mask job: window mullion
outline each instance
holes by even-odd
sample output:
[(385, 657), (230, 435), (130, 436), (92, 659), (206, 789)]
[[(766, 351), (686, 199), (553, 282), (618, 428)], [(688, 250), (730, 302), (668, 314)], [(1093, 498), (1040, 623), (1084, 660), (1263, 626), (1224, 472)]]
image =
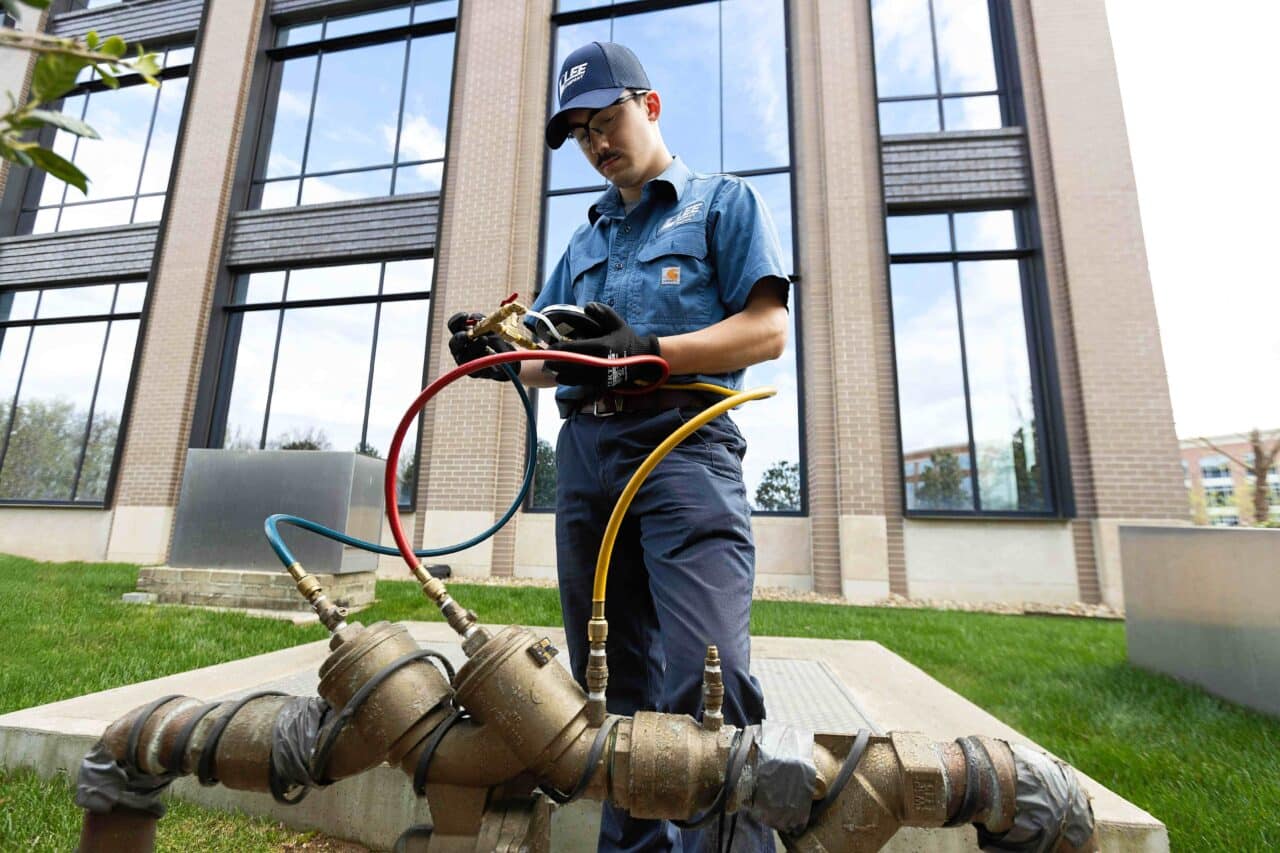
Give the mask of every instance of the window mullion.
[[(399, 174), (400, 146), (404, 122), (409, 68), (412, 54), (413, 38), (406, 36), (405, 43), (405, 57), (403, 65), (400, 97), (394, 148), (391, 155), (392, 171), (390, 189), (390, 195), (394, 196), (396, 192), (396, 185)], [(381, 294), (381, 279), (379, 292)]]
[[(70, 501), (75, 501), (79, 486), (85, 457), (87, 453), (87, 446), (92, 435), (93, 419), (108, 347), (113, 326), (112, 322), (108, 321), (106, 328), (97, 372), (88, 412), (88, 416), (83, 439), (77, 461), (70, 494)], [(119, 291), (119, 284), (117, 284), (113, 296), (111, 309), (113, 314)]]
[(939, 121), (939, 129), (945, 132), (946, 128), (943, 108), (939, 53), (937, 45), (936, 23), (933, 0), (927, 0), (929, 13), (931, 44), (936, 97), (936, 104)]
[[(11, 402), (9, 422), (6, 427), (3, 440), (0, 444), (0, 481), (3, 477), (4, 464), (13, 429), (17, 416), (17, 405), (20, 398), (25, 371), (35, 330), (33, 327), (28, 335), (21, 364), (19, 370), (12, 403)], [(37, 297), (33, 316), (38, 318), (40, 305), (43, 297), (43, 290)]]
[(308, 157), (314, 118), (315, 107), (318, 96), (318, 87), (325, 52), (321, 49), (317, 54), (316, 66), (313, 81), (313, 89), (310, 104), (301, 163), (299, 173), (299, 184), (295, 202), (295, 206), (301, 205), (301, 195), (307, 172)]
[[(265, 449), (272, 401), (274, 390), (285, 310), (282, 306), (279, 310), (276, 333), (273, 350), (272, 362), (268, 379), (267, 398), (265, 403), (259, 449)], [(282, 292), (282, 298), (287, 300), (289, 279), (292, 273), (287, 270)]]
[[(157, 87), (154, 97), (152, 109), (144, 146), (142, 158), (136, 183), (130, 218), (130, 223), (134, 222), (138, 200), (141, 193), (141, 186), (144, 175), (157, 115), (159, 108), (159, 103), (162, 92), (162, 87)], [(177, 156), (177, 146), (175, 142), (174, 156)]]
[[(958, 336), (959, 341), (969, 452), (970, 476), (972, 495), (973, 511), (980, 512), (981, 506), (977, 472), (976, 440), (974, 434), (971, 393), (967, 360), (967, 350), (958, 260), (951, 261), (956, 309)], [(954, 215), (948, 213), (948, 222), (952, 253), (955, 251)]]

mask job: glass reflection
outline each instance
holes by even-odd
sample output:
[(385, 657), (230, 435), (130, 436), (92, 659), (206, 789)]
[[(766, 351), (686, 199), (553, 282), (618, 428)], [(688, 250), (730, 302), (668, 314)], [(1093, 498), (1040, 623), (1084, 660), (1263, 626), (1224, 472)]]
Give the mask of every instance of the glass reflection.
[(232, 301), (236, 304), (248, 304), (278, 302), (283, 300), (286, 272), (281, 270), (242, 275), (237, 278)]
[(980, 502), (983, 510), (1043, 510), (1046, 506), (1040, 468), (1021, 281), (1020, 262), (1013, 260), (960, 262), (959, 271), (974, 439), (977, 455)]
[(754, 176), (747, 180), (762, 196), (773, 220), (779, 239), (782, 251), (782, 256), (790, 272), (796, 272), (793, 244), (793, 229), (791, 205), (791, 187), (790, 176), (787, 172), (778, 174)]
[(936, 90), (928, 0), (872, 0), (872, 14), (878, 95), (884, 97), (935, 94)]
[(80, 316), (102, 315), (110, 313), (115, 292), (115, 285), (93, 285), (87, 286), (46, 289), (41, 296), (37, 318), (42, 320)]
[(946, 98), (942, 100), (945, 130), (974, 130), (995, 129), (1003, 126), (998, 96), (982, 96), (984, 97)]
[(894, 102), (882, 102), (879, 107), (880, 134), (885, 135), (936, 132), (940, 130), (940, 121), (936, 101), (931, 99)]
[[(378, 324), (376, 357), (370, 391), (369, 409), (364, 453), (383, 459), (387, 457), (391, 439), (408, 403), (423, 384), (424, 350), (429, 311), (429, 300), (383, 303)], [(400, 503), (410, 503), (416, 476), (416, 448), (418, 419), (407, 433), (401, 450), (398, 466)]]
[(110, 327), (107, 345), (83, 457), (80, 476), (75, 489), (74, 499), (80, 501), (99, 501), (104, 500), (121, 423), (124, 403), (126, 397), (139, 324), (137, 320), (113, 322)]
[(3, 466), (0, 470), (0, 499), (71, 500), (75, 474), (83, 445), (96, 374), (107, 326), (106, 322), (43, 326), (32, 329), (29, 353), (15, 410)]
[(375, 263), (294, 269), (288, 275), (287, 297), (290, 302), (305, 300), (377, 295), (379, 281), (380, 265)]
[(431, 288), (434, 265), (433, 259), (427, 258), (386, 263), (383, 275), (382, 291), (383, 295), (417, 292), (428, 292)]
[(100, 139), (81, 138), (77, 146), (74, 162), (90, 178), (88, 198), (112, 198), (133, 195), (137, 192), (157, 91), (148, 85), (137, 85), (119, 89), (88, 94), (84, 120), (98, 132)]
[(1014, 214), (1013, 210), (995, 210), (954, 214), (956, 251), (977, 251), (1014, 250), (1019, 248)]
[(576, 229), (588, 221), (588, 209), (598, 196), (597, 191), (579, 194), (548, 197), (544, 243), (544, 277), (549, 277), (568, 245), (569, 241)]
[(302, 168), (308, 118), (310, 114), (317, 62), (317, 57), (302, 57), (282, 62), (278, 71), (280, 75), (279, 93), (275, 103), (275, 110), (268, 131), (270, 135), (269, 152), (264, 174), (268, 178), (300, 175)]
[(720, 10), (715, 2), (697, 5), (619, 17), (613, 23), (613, 40), (629, 46), (643, 64), (652, 86), (664, 95), (662, 118), (663, 137), (672, 153), (679, 155), (692, 170), (702, 172), (720, 171), (721, 109), (717, 51), (705, 48), (718, 43)]
[(118, 287), (114, 311), (117, 314), (135, 313), (142, 311), (146, 292), (146, 282), (142, 281), (120, 283)]
[(305, 168), (308, 173), (335, 171), (393, 162), (406, 48), (404, 41), (387, 43), (323, 54), (321, 62)]
[(346, 201), (377, 196), (385, 196), (390, 194), (391, 169), (374, 170), (346, 173), (304, 179), (302, 183), (301, 204), (306, 205)]
[[(551, 178), (549, 184), (550, 190), (602, 185), (605, 181), (591, 166), (577, 145), (567, 143), (551, 152), (550, 167)], [(554, 67), (557, 71), (569, 53), (581, 46), (593, 41), (612, 42), (613, 27), (612, 20), (607, 19), (556, 28), (556, 52)], [(559, 108), (553, 85), (550, 104), (550, 114)]]
[(240, 450), (261, 448), (264, 420), (267, 404), (280, 311), (261, 311), (231, 315), (228, 339), (235, 340), (238, 332), (238, 344), (222, 444), (223, 448)]
[(747, 441), (748, 450), (743, 462), (743, 477), (753, 509), (768, 511), (799, 511), (802, 507), (799, 464), (800, 460), (798, 415), (799, 403), (796, 357), (795, 302), (799, 295), (793, 292), (787, 346), (779, 359), (758, 364), (748, 368), (744, 388), (772, 385), (778, 389), (777, 396), (758, 401), (734, 411), (732, 417)]
[(410, 7), (406, 6), (330, 18), (325, 23), (324, 38), (329, 39), (338, 38), (343, 36), (405, 26), (410, 23)]
[(904, 473), (908, 509), (970, 510), (974, 509), (969, 471), (968, 434), (957, 309), (952, 265), (948, 263), (891, 264), (891, 283)]
[(887, 217), (888, 247), (890, 254), (905, 254), (947, 252), (951, 250), (951, 240), (947, 214), (929, 214), (925, 215), (900, 215)]
[(411, 43), (405, 95), (404, 113), (400, 127), (398, 161), (404, 162), (440, 159), (444, 157), (450, 98), (454, 41), (454, 33), (414, 39)]
[(933, 0), (940, 79), (943, 93), (956, 93), (990, 91), (997, 89), (997, 84), (988, 0)]
[(371, 353), (374, 305), (348, 305), (332, 307), (295, 309), (286, 311), (282, 327), (267, 431), (269, 448), (355, 451), (360, 443)]
[(776, 0), (739, 0), (723, 5), (721, 39), (726, 48), (721, 55), (721, 81), (724, 93), (723, 161), (716, 167), (721, 171), (784, 167), (790, 164), (789, 125), (785, 40), (779, 36), (786, 31), (784, 5)]

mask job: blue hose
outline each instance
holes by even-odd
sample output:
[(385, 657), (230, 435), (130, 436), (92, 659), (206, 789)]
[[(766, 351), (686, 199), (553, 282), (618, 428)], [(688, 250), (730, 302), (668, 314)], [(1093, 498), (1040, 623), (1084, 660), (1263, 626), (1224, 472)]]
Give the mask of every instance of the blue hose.
[[(537, 445), (536, 418), (531, 398), (510, 365), (502, 364), (502, 369), (506, 371), (520, 396), (525, 409), (529, 427), (529, 439), (525, 475), (519, 492), (502, 517), (489, 528), (464, 542), (449, 546), (413, 551), (417, 557), (435, 557), (455, 553), (477, 545), (494, 534), (508, 522), (523, 502), (531, 486), (536, 465)], [(290, 524), (348, 545), (383, 555), (397, 556), (401, 553), (396, 547), (380, 545), (352, 537), (305, 518), (286, 514), (274, 514), (265, 519), (264, 528), (268, 542), (286, 568), (296, 562), (296, 558), (284, 543), (277, 528), (278, 523)]]

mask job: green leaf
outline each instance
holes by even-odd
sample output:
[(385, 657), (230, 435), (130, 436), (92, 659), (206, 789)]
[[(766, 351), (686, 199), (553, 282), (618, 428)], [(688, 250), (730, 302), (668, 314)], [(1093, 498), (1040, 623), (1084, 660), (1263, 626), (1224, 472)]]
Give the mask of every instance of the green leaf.
[(101, 40), (96, 32), (91, 30), (85, 36), (85, 43), (90, 50), (97, 50)]
[(87, 194), (87, 177), (73, 164), (50, 150), (42, 148), (32, 148), (28, 153), (35, 166), (77, 188), (83, 193)]
[(60, 112), (35, 109), (27, 113), (29, 118), (57, 127), (79, 136), (94, 139), (100, 138), (94, 129), (82, 120)]
[(119, 59), (123, 57), (127, 51), (127, 46), (124, 40), (118, 36), (109, 36), (101, 45), (99, 49), (100, 53)]
[(84, 67), (90, 64), (90, 61), (77, 57), (51, 53), (41, 55), (37, 61), (34, 71), (31, 89), (32, 98), (42, 103), (54, 102), (75, 86), (77, 76)]
[(22, 3), (30, 7), (42, 10), (48, 8), (50, 0), (21, 0)]
[(140, 54), (137, 59), (131, 64), (132, 70), (139, 74), (150, 83), (153, 85), (158, 85), (158, 80), (156, 79), (161, 72), (161, 68), (157, 61), (157, 54), (153, 53)]
[(113, 89), (118, 88), (118, 80), (116, 76), (107, 70), (105, 66), (101, 65), (95, 66), (102, 81), (108, 88)]

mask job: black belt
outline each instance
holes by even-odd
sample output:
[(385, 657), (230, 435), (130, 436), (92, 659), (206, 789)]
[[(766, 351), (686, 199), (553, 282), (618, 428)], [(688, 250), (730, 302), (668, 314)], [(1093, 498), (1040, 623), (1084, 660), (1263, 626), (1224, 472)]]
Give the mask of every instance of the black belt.
[(606, 417), (622, 413), (656, 412), (682, 408), (704, 409), (718, 399), (718, 395), (684, 390), (659, 390), (648, 394), (634, 395), (624, 395), (606, 394), (590, 400), (557, 400), (561, 416), (566, 418), (575, 413), (589, 414), (598, 417)]

